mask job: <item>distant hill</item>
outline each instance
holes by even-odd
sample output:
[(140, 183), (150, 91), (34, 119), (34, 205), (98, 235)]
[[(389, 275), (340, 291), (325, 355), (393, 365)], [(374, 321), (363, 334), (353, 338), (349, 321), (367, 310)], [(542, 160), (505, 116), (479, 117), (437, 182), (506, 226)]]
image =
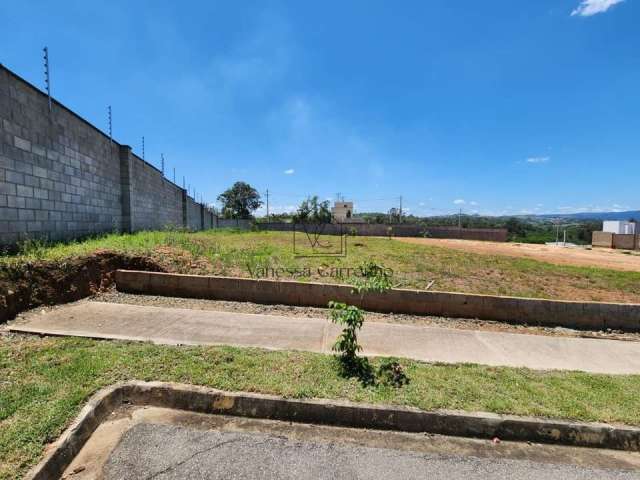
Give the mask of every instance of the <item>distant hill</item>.
[(640, 211), (627, 211), (623, 212), (588, 212), (565, 214), (550, 214), (536, 215), (537, 218), (552, 219), (561, 218), (561, 219), (584, 220), (596, 220), (600, 221), (609, 220), (618, 220), (625, 221), (633, 218), (640, 221)]

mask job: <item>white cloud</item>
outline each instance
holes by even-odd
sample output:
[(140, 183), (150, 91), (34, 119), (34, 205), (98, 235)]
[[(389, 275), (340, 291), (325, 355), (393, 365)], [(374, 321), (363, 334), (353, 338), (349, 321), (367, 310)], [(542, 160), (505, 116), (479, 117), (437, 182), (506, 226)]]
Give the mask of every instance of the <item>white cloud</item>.
[(619, 212), (626, 211), (632, 209), (627, 205), (614, 204), (609, 206), (603, 205), (573, 206), (561, 206), (557, 207), (557, 210), (563, 213), (582, 213), (605, 212)]
[(282, 100), (263, 117), (264, 125), (268, 134), (277, 139), (273, 147), (272, 157), (278, 158), (286, 165), (296, 165), (297, 173), (322, 165), (328, 171), (340, 171), (343, 180), (353, 182), (362, 181), (363, 176), (375, 185), (381, 183), (376, 181), (385, 179), (385, 165), (393, 164), (390, 155), (378, 145), (377, 139), (368, 132), (359, 129), (336, 112), (333, 103), (323, 97), (303, 92), (299, 92)]
[(468, 203), (472, 206), (477, 206), (478, 204), (478, 202), (474, 201), (472, 201)]
[(541, 156), (539, 157), (530, 157), (526, 159), (526, 163), (533, 164), (540, 164), (547, 163), (552, 159), (548, 156)]
[(283, 172), (286, 175), (291, 175), (295, 173), (295, 171), (292, 167), (291, 169), (288, 169)]
[(466, 204), (466, 201), (463, 199), (457, 199), (452, 202), (457, 205), (462, 205)]
[(610, 8), (615, 5), (622, 2), (624, 0), (583, 0), (577, 8), (572, 11), (571, 16), (576, 16), (576, 15), (585, 17), (594, 15), (600, 13), (606, 12)]

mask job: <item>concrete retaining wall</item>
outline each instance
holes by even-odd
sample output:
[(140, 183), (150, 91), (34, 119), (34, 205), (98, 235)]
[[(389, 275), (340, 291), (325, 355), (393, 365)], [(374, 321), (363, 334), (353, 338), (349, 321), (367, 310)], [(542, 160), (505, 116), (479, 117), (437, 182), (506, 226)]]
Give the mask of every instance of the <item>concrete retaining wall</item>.
[(131, 293), (253, 302), (257, 303), (325, 307), (331, 300), (349, 303), (370, 311), (491, 320), (533, 325), (556, 326), (592, 330), (617, 329), (627, 331), (640, 331), (640, 304), (623, 304), (562, 301), (400, 289), (395, 289), (382, 294), (369, 294), (363, 297), (353, 293), (352, 286), (342, 285), (220, 277), (197, 276), (118, 270), (116, 274), (116, 283), (118, 290)]
[(108, 136), (54, 99), (50, 113), (46, 94), (0, 65), (0, 245), (11, 245), (26, 238), (44, 238), (52, 240), (65, 240), (103, 232), (160, 229), (170, 226), (200, 230), (203, 226), (201, 207), (182, 189), (165, 178), (161, 171), (132, 153), (130, 147), (110, 140)]
[[(361, 236), (386, 236), (391, 235), (397, 237), (416, 237), (449, 238), (503, 242), (507, 241), (508, 233), (507, 229), (478, 229), (447, 227), (430, 227), (418, 224), (328, 224), (323, 227), (322, 233), (327, 235), (354, 234)], [(278, 231), (292, 231), (296, 228), (302, 228), (291, 223), (257, 223), (259, 230)]]

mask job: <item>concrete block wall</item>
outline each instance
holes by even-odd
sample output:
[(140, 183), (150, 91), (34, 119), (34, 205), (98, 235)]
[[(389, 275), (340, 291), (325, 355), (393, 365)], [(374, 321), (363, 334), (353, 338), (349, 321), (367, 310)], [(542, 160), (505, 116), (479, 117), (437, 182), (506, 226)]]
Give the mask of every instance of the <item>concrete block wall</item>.
[(141, 159), (132, 153), (130, 157), (131, 167), (131, 195), (130, 200), (132, 215), (132, 224), (130, 228), (134, 231), (156, 229), (160, 226), (165, 227), (183, 227), (183, 211), (182, 207), (183, 195), (183, 190), (165, 178), (161, 171)]
[(187, 196), (187, 223), (186, 227), (190, 230), (194, 231), (202, 229), (202, 224), (201, 205), (197, 203), (191, 198)]
[(619, 249), (630, 250), (640, 250), (640, 235), (636, 234), (618, 234), (607, 232), (593, 232), (592, 237), (592, 247), (598, 247)]
[(633, 234), (613, 234), (613, 248), (618, 249), (633, 250), (637, 248), (637, 236)]
[[(360, 236), (386, 236), (391, 235), (397, 237), (421, 237), (426, 236), (434, 238), (451, 238), (503, 242), (507, 242), (508, 234), (507, 229), (475, 229), (448, 227), (428, 227), (418, 224), (327, 224), (322, 229), (323, 234), (331, 235), (355, 233)], [(280, 231), (292, 231), (296, 226), (291, 223), (262, 223), (258, 224), (260, 230)]]
[(169, 226), (200, 230), (203, 226), (203, 216), (213, 216), (212, 212), (199, 205), (181, 188), (166, 179), (158, 169), (133, 154), (130, 148), (111, 140), (101, 131), (61, 104), (53, 100), (50, 112), (47, 95), (0, 64), (0, 245), (11, 245), (28, 238), (44, 238), (52, 240), (64, 240), (113, 231), (133, 231), (164, 228)]
[(49, 114), (47, 99), (41, 92), (0, 66), (0, 244), (11, 244), (22, 239), (44, 236), (55, 240), (72, 238), (89, 234), (117, 230), (121, 225), (121, 194), (118, 149), (107, 137), (62, 106), (55, 103), (53, 114)]
[(600, 232), (594, 231), (592, 234), (592, 246), (594, 247), (613, 248), (613, 238), (614, 234), (609, 232)]
[(211, 229), (215, 228), (215, 218), (213, 212), (205, 208), (204, 212), (204, 216), (205, 222), (204, 229)]
[(216, 218), (216, 228), (230, 228), (234, 229), (247, 230), (251, 229), (253, 223), (252, 220), (244, 219), (230, 219)]

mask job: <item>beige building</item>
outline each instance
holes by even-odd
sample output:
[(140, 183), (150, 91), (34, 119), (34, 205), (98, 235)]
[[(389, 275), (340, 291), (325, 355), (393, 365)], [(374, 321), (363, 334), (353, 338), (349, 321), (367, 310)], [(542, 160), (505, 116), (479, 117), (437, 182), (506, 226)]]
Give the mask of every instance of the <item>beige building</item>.
[(353, 202), (340, 201), (334, 203), (334, 207), (332, 207), (332, 215), (334, 223), (365, 223), (363, 219), (353, 215)]

